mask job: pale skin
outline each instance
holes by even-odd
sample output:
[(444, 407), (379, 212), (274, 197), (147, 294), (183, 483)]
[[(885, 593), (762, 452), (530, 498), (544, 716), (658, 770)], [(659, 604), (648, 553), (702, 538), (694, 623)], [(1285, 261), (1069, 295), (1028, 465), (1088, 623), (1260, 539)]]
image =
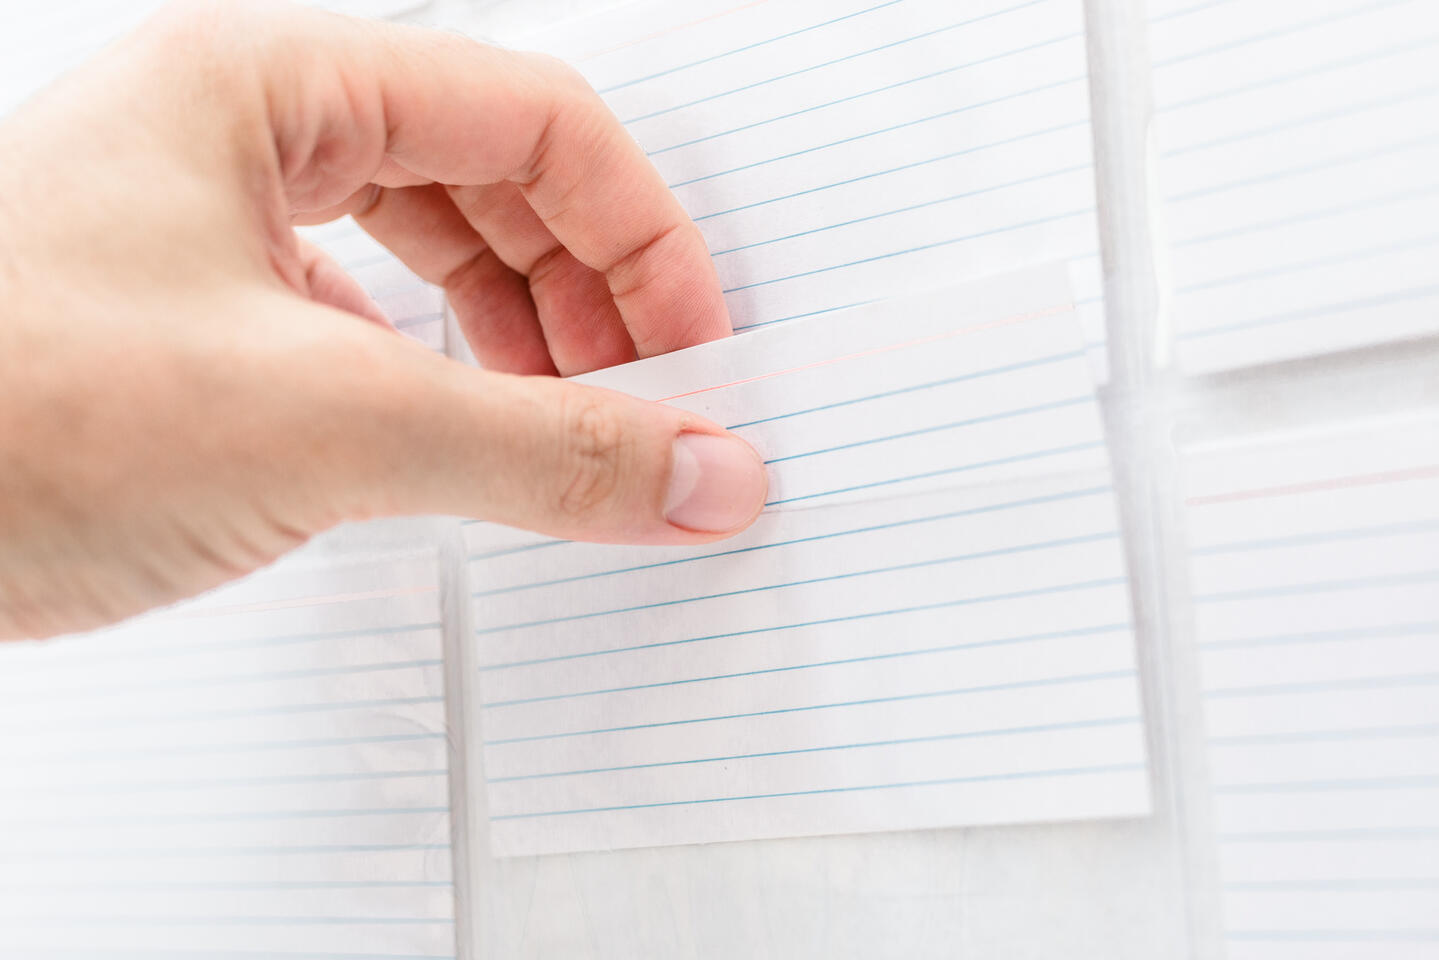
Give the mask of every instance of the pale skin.
[[(765, 471), (752, 448), (700, 417), (556, 378), (726, 337), (731, 324), (702, 237), (637, 146), (575, 71), (547, 58), (498, 50), (453, 35), (349, 19), (281, 5), (194, 3), (175, 7), (0, 123), (0, 639), (47, 636), (100, 626), (247, 574), (337, 523), (389, 515), (444, 513), (487, 519), (573, 539), (662, 544), (706, 543), (748, 527), (765, 501)], [(350, 214), (424, 279), (443, 286), (483, 372), (437, 356), (394, 332), (358, 285), (292, 229)]]

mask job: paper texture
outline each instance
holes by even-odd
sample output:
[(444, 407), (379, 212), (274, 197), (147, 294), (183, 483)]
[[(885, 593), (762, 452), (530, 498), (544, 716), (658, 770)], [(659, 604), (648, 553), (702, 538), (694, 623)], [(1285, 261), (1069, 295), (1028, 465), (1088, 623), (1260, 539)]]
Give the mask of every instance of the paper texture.
[(1147, 810), (1147, 785), (1126, 580), (1100, 419), (1061, 267), (777, 327), (584, 378), (702, 413), (753, 441), (771, 466), (771, 502), (755, 528), (733, 541), (696, 548), (640, 548), (558, 543), (482, 524), (469, 527), (484, 761), (492, 851), (500, 855), (791, 835), (1140, 814)]
[(1193, 585), (1225, 921), (1230, 960), (1306, 957), (1414, 958), (1433, 955), (1439, 911), (1439, 418), (1430, 414), (1196, 448), (1186, 458)]
[(701, 228), (713, 253), (737, 331), (1058, 259), (1073, 263), (1077, 306), (1098, 364), (1104, 338), (1082, 3), (1077, 0), (978, 0), (958, 5), (948, 0), (781, 0), (737, 5), (726, 0), (681, 4), (645, 0), (521, 39), (520, 44), (553, 52), (578, 65), (637, 139)]
[(0, 644), (0, 957), (165, 958), (454, 956), (446, 739), (435, 557), (431, 554), (361, 562), (301, 556), (206, 598), (94, 634), (35, 644)]
[(1187, 371), (1202, 372), (1286, 359), (1439, 332), (1439, 82), (1433, 67), (1439, 48), (1439, 6), (1423, 0), (1224, 0), (1149, 0), (1157, 121), (1158, 181), (1173, 277), (1172, 309), (1180, 363)]

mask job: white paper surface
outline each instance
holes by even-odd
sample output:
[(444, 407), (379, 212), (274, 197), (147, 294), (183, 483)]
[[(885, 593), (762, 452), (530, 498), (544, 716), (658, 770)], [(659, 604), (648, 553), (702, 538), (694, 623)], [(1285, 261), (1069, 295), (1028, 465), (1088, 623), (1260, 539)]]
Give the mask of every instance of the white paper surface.
[(1186, 459), (1193, 584), (1226, 931), (1231, 960), (1346, 957), (1383, 958), (1431, 957), (1439, 943), (1439, 620), (1439, 416), (1416, 416), (1195, 449)]
[(741, 330), (1049, 261), (1072, 261), (1078, 308), (1097, 363), (1102, 362), (1103, 325), (1082, 3), (1077, 0), (842, 0), (783, 0), (738, 4), (725, 0), (680, 4), (642, 0), (517, 41), (549, 51), (578, 65), (641, 144), (702, 229), (716, 262), (736, 329)]
[(468, 527), (478, 651), (473, 689), (484, 703), (481, 722), (492, 851), (502, 855), (778, 836), (1142, 814), (1147, 808), (1147, 786), (1125, 571), (1097, 406), (1061, 268), (1056, 267), (778, 327), (583, 378), (703, 413), (751, 440), (771, 464), (770, 505), (753, 530), (732, 541), (698, 548), (641, 548), (559, 543), (491, 526)]
[(97, 633), (38, 644), (0, 644), (0, 956), (8, 958), (454, 957), (446, 735), (435, 558), (432, 554), (361, 562), (296, 558), (198, 601)]
[(1433, 66), (1439, 51), (1439, 7), (1430, 0), (1149, 0), (1157, 121), (1158, 183), (1171, 242), (1172, 308), (1181, 366), (1200, 372), (1316, 354), (1439, 331), (1439, 80)]

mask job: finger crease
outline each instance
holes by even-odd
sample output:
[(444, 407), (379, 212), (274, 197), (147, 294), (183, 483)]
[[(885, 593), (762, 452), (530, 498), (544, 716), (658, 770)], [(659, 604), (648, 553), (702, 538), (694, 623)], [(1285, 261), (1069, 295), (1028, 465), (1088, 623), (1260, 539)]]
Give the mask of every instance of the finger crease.
[(521, 186), (532, 186), (548, 167), (548, 154), (553, 146), (555, 133), (561, 113), (561, 105), (556, 102), (551, 104), (525, 164), (506, 178)]
[(447, 290), (463, 285), (469, 274), (479, 269), (487, 256), (494, 257), (493, 250), (486, 245), (477, 252), (463, 261), (444, 275), (440, 285)]
[(557, 243), (535, 258), (526, 274), (532, 287), (543, 283), (564, 261), (564, 255), (569, 253), (563, 245)]
[(617, 299), (627, 296), (644, 285), (644, 280), (631, 280), (631, 275), (638, 272), (638, 266), (644, 257), (685, 225), (677, 223), (665, 229), (622, 255), (600, 271), (605, 274), (611, 292)]

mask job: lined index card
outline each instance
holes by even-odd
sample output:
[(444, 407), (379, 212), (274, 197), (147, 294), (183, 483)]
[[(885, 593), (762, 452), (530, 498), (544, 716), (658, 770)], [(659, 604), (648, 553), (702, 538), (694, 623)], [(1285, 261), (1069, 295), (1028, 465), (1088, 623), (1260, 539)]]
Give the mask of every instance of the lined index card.
[(1439, 49), (1439, 8), (1430, 0), (1149, 0), (1157, 121), (1158, 178), (1170, 241), (1174, 321), (1180, 364), (1193, 373), (1218, 370), (1439, 333), (1439, 84), (1433, 68)]
[(1079, 313), (1096, 363), (1102, 363), (1104, 333), (1082, 1), (1076, 0), (770, 0), (766, 2), (640, 0), (516, 41), (554, 53), (578, 66), (640, 143), (704, 233), (715, 260), (736, 330), (744, 331), (895, 295), (1053, 261), (1071, 263)]
[(357, 560), (316, 557), (313, 550), (205, 598), (96, 633), (35, 644), (0, 644), (0, 958), (307, 957), (347, 960), (385, 955), (453, 960), (455, 952), (447, 755), (436, 560), (430, 551)]
[(1359, 957), (1392, 960), (1433, 956), (1439, 940), (1439, 607), (1439, 418), (1430, 413), (1195, 448), (1185, 458), (1197, 630), (1228, 953), (1231, 960)]
[(636, 548), (555, 542), (489, 525), (468, 527), (475, 617), (485, 795), (493, 852), (506, 855), (792, 835), (1142, 814), (1147, 809), (1147, 784), (1127, 585), (1100, 418), (1062, 267), (792, 323), (582, 378), (692, 410), (733, 428), (762, 451), (771, 471), (770, 503), (753, 529), (733, 540), (698, 548)]

